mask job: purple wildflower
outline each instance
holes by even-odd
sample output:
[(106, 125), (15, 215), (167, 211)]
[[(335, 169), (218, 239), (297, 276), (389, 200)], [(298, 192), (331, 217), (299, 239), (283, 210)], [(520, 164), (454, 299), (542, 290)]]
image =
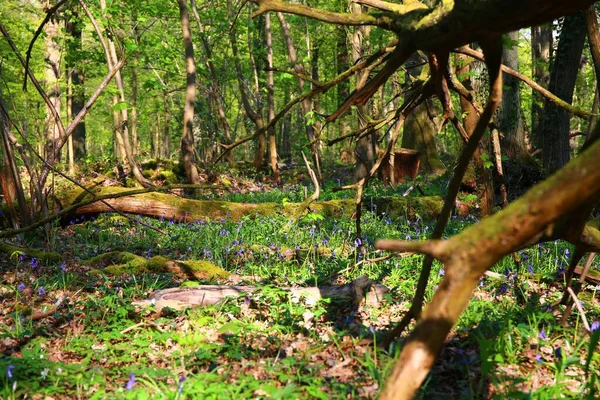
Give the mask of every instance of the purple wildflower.
[(126, 386), (126, 390), (132, 390), (134, 385), (135, 385), (136, 379), (135, 380), (135, 375), (134, 373), (130, 373), (130, 376), (128, 381), (127, 382)]
[(543, 361), (543, 360), (540, 354), (536, 354), (535, 360), (537, 361), (535, 362), (542, 363)]
[(547, 336), (544, 330), (543, 330), (539, 332), (539, 338), (543, 340), (546, 340), (547, 338)]
[(60, 267), (63, 272), (66, 272), (67, 269), (65, 263), (62, 263)]
[(26, 286), (22, 283), (21, 283), (17, 286), (17, 290), (20, 291), (24, 290)]
[(356, 248), (357, 246), (357, 248), (360, 247), (362, 244), (362, 240), (360, 238), (356, 238), (354, 242)]
[(445, 271), (442, 267), (439, 271), (439, 276), (445, 276)]
[(33, 257), (31, 260), (31, 265), (33, 269), (35, 269), (39, 267), (39, 266), (37, 258)]
[(38, 295), (38, 296), (42, 296), (46, 294), (46, 292), (44, 288), (43, 287), (39, 287), (37, 291)]
[(596, 321), (592, 323), (590, 328), (592, 332), (593, 332), (599, 329), (600, 327), (600, 322), (598, 321)]
[(13, 377), (13, 371), (15, 368), (15, 366), (13, 365), (9, 365), (7, 368), (7, 375), (9, 379), (12, 379)]
[(555, 350), (555, 354), (558, 359), (562, 359), (562, 349), (559, 347), (558, 346)]

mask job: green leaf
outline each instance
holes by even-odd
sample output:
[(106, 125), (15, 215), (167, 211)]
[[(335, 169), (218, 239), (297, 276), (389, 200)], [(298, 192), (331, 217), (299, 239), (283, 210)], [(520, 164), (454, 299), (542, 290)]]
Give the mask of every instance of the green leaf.
[(113, 111), (119, 111), (126, 110), (128, 106), (128, 103), (125, 101), (119, 101), (121, 102), (117, 102), (112, 108)]

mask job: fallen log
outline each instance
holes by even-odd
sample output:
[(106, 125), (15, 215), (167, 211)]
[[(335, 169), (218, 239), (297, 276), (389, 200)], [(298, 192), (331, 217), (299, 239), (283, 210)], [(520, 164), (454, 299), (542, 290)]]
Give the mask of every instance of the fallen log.
[[(257, 290), (257, 286), (245, 286), (239, 285), (231, 286), (209, 285), (200, 285), (202, 286), (165, 289), (156, 291), (147, 299), (132, 302), (135, 306), (144, 307), (155, 306), (158, 311), (164, 308), (171, 308), (177, 310), (216, 304), (228, 297), (236, 297), (245, 293), (251, 293)], [(389, 289), (382, 285), (373, 284), (371, 280), (365, 276), (361, 276), (352, 282), (344, 285), (339, 285), (316, 287), (289, 287), (281, 289), (290, 293), (292, 301), (297, 302), (303, 300), (309, 305), (314, 305), (322, 298), (332, 298), (350, 301), (355, 304), (359, 305), (368, 294), (370, 304), (376, 304)]]
[[(118, 211), (155, 218), (171, 219), (177, 222), (192, 223), (199, 220), (227, 218), (236, 221), (247, 215), (269, 216), (276, 214), (282, 214), (289, 217), (297, 217), (304, 209), (301, 203), (278, 203), (270, 202), (254, 204), (211, 200), (197, 200), (182, 198), (171, 194), (156, 192), (139, 193), (139, 191), (132, 191), (134, 195), (126, 195), (130, 189), (115, 187), (100, 187), (93, 190), (96, 195)], [(435, 195), (426, 197), (384, 197), (365, 200), (365, 207), (376, 209), (378, 213), (385, 213), (389, 215), (414, 217), (418, 215), (435, 219), (441, 210), (443, 200)], [(355, 199), (338, 199), (334, 200), (314, 202), (310, 205), (310, 209), (326, 216), (341, 217), (350, 217), (355, 211)], [(106, 203), (94, 202), (76, 208), (62, 216), (62, 222), (67, 223), (82, 216), (91, 216), (112, 211)], [(80, 189), (65, 195), (61, 201), (62, 207), (65, 208), (82, 201), (89, 202), (89, 195), (82, 194)], [(456, 210), (462, 215), (466, 215), (472, 211), (462, 203)]]

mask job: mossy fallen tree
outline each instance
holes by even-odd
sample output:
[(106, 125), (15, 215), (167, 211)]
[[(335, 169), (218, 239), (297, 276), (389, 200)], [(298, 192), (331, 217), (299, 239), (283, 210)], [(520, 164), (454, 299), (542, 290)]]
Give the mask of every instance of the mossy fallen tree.
[[(94, 193), (115, 209), (121, 212), (156, 218), (172, 219), (177, 222), (187, 222), (192, 223), (198, 220), (228, 218), (235, 221), (240, 219), (244, 216), (267, 216), (278, 214), (297, 218), (306, 212), (301, 203), (241, 203), (213, 200), (197, 200), (182, 198), (171, 194), (148, 191), (142, 193), (119, 187), (103, 187), (94, 189)], [(412, 217), (419, 215), (424, 217), (435, 218), (440, 213), (443, 201), (439, 196), (428, 197), (384, 197), (370, 200), (365, 203), (368, 207), (375, 205), (378, 212), (398, 216), (407, 216)], [(72, 207), (71, 212), (64, 214), (61, 219), (66, 222), (84, 216), (88, 216), (112, 211), (108, 205), (100, 202), (88, 202), (89, 194), (82, 195), (82, 191), (78, 190), (64, 196), (63, 207)], [(351, 217), (355, 210), (355, 199), (343, 199), (317, 202), (313, 202), (310, 206), (311, 210), (326, 216), (341, 217)], [(469, 212), (469, 208), (462, 205), (457, 209), (462, 215)], [(73, 200), (89, 203), (77, 207)]]
[(38, 249), (26, 248), (12, 245), (2, 241), (0, 241), (0, 253), (4, 253), (10, 256), (15, 255), (25, 255), (42, 261), (51, 262), (58, 262), (62, 260), (62, 255), (56, 252), (46, 251), (40, 250)]
[(108, 253), (102, 254), (82, 262), (82, 264), (94, 267), (89, 273), (94, 274), (120, 275), (125, 274), (162, 273), (171, 273), (180, 277), (192, 280), (223, 280), (228, 279), (231, 275), (230, 273), (208, 261), (197, 261), (193, 260), (179, 261), (172, 260), (162, 256), (155, 256), (149, 259), (127, 252), (123, 252), (113, 251)]

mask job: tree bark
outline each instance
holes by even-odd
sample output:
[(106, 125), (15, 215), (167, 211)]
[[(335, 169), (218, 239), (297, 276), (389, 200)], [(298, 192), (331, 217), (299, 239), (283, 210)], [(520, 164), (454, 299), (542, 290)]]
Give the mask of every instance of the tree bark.
[[(550, 73), (551, 67), (550, 62), (552, 55), (553, 42), (552, 31), (552, 23), (548, 23), (543, 25), (532, 27), (531, 32), (533, 76), (534, 81), (547, 90), (550, 80)], [(530, 141), (533, 149), (537, 149), (541, 148), (542, 138), (543, 134), (542, 130), (543, 120), (543, 110), (545, 98), (538, 92), (534, 90), (532, 100), (532, 113)]]
[[(82, 27), (83, 21), (80, 19), (78, 10), (73, 7), (71, 16), (66, 22), (66, 29), (69, 39), (67, 47), (66, 66), (67, 73), (71, 81), (70, 112), (72, 116), (76, 116), (83, 108), (85, 101), (85, 95), (84, 76), (76, 62), (75, 58), (82, 48)], [(74, 161), (81, 161), (85, 159), (86, 155), (86, 130), (85, 123), (83, 120), (75, 129), (71, 135), (72, 139)]]
[(181, 162), (186, 174), (187, 182), (191, 184), (199, 184), (200, 180), (195, 160), (195, 143), (193, 133), (193, 125), (195, 100), (196, 70), (193, 45), (191, 36), (189, 14), (187, 8), (187, 0), (178, 0), (185, 51), (186, 65), (186, 88), (185, 103), (183, 117), (183, 131), (181, 139)]
[[(219, 120), (225, 139), (226, 144), (232, 143), (231, 129), (227, 117), (221, 96), (218, 77), (213, 60), (212, 50), (206, 34), (204, 26), (198, 12), (195, 0), (191, 0), (191, 7), (198, 26), (198, 32), (205, 54), (205, 60), (209, 70), (211, 82), (211, 94), (214, 100), (218, 112)], [(231, 163), (234, 161), (233, 153), (231, 150), (227, 155), (227, 161)]]
[[(375, 160), (376, 152), (375, 148), (376, 144), (375, 131), (359, 139), (356, 144), (355, 152), (356, 158), (354, 176), (354, 182), (358, 182), (367, 176), (373, 165)], [(353, 63), (357, 63), (364, 55), (364, 40), (370, 35), (370, 28), (361, 26), (355, 28), (352, 38), (352, 55)], [(355, 90), (357, 91), (364, 87), (368, 78), (368, 72), (363, 70), (355, 73)], [(363, 105), (358, 105), (358, 128), (366, 127), (367, 122), (364, 116), (368, 115), (367, 107)], [(357, 15), (366, 11), (365, 7), (351, 1), (351, 6), (352, 13)]]
[[(275, 118), (275, 108), (273, 58), (272, 36), (271, 27), (271, 16), (269, 12), (265, 16), (265, 30), (267, 54), (267, 100), (268, 120), (270, 121)], [(270, 164), (274, 179), (276, 183), (280, 183), (280, 175), (278, 167), (277, 145), (275, 131), (275, 126), (273, 126), (267, 130), (269, 145)]]
[[(526, 146), (525, 139), (525, 133), (522, 122), (520, 96), (519, 80), (510, 75), (503, 73), (504, 89), (502, 103), (499, 109), (497, 120), (500, 131), (504, 136), (502, 142), (502, 148), (507, 156), (519, 160), (523, 160), (529, 157), (529, 153)], [(519, 32), (515, 31), (505, 34), (510, 43), (509, 45), (504, 47), (503, 54), (503, 64), (517, 72), (519, 69), (519, 50), (518, 46)]]
[[(289, 27), (282, 13), (276, 13), (282, 30), (288, 53), (288, 58), (293, 68), (296, 73), (306, 75), (306, 70), (302, 63), (298, 61), (297, 52), (291, 36)], [(315, 130), (313, 124), (304, 123), (307, 139), (312, 144), (310, 147), (313, 159), (319, 180), (322, 180), (320, 157), (317, 144), (312, 142), (315, 140)], [(301, 103), (302, 112), (305, 120), (309, 113), (313, 112), (313, 105), (310, 99), (304, 99)], [(304, 91), (305, 80), (299, 77), (297, 79), (300, 94)]]
[[(481, 213), (486, 216), (493, 214), (494, 202), (494, 191), (491, 170), (485, 167), (483, 158), (486, 153), (489, 160), (489, 152), (485, 152), (484, 145), (485, 141), (482, 141), (475, 151), (472, 162), (477, 178), (477, 189), (480, 200)], [(466, 132), (470, 133), (474, 132), (477, 122), (479, 118), (475, 109), (471, 103), (467, 99), (460, 97), (461, 114), (464, 115), (463, 124)], [(471, 69), (469, 64), (466, 63), (467, 56), (459, 54), (455, 54), (456, 76), (465, 76), (462, 82), (466, 89), (470, 91), (475, 99), (476, 97), (471, 82), (469, 73)]]
[[(435, 125), (431, 119), (429, 113), (435, 109), (430, 99), (426, 100), (417, 106), (407, 115), (404, 127), (401, 145), (404, 148), (416, 150), (420, 153), (420, 156), (422, 169), (430, 173), (437, 174), (443, 173), (444, 168), (439, 158), (439, 154), (435, 138), (436, 130)], [(419, 57), (417, 53), (414, 53), (407, 62), (406, 82), (410, 82), (411, 78), (418, 77), (421, 73), (423, 60)], [(405, 98), (409, 98), (413, 93), (407, 92)]]
[[(61, 75), (60, 63), (61, 57), (61, 51), (58, 43), (60, 30), (60, 26), (56, 15), (44, 26), (45, 38), (45, 76), (46, 92), (58, 115), (61, 113), (61, 94), (59, 82)], [(53, 154), (56, 161), (60, 161), (61, 157), (60, 150), (57, 146), (61, 136), (59, 127), (52, 114), (48, 108), (45, 121), (45, 158), (49, 159)]]
[[(577, 74), (581, 61), (581, 57), (585, 40), (586, 32), (585, 18), (583, 12), (579, 12), (570, 16), (565, 17), (552, 70), (549, 87), (550, 91), (568, 103), (572, 103), (573, 96)], [(570, 115), (565, 111), (559, 108), (552, 102), (546, 100), (544, 112), (542, 146), (543, 156), (543, 165), (547, 172), (551, 173), (557, 170), (569, 161), (570, 155), (569, 133), (570, 129)]]

